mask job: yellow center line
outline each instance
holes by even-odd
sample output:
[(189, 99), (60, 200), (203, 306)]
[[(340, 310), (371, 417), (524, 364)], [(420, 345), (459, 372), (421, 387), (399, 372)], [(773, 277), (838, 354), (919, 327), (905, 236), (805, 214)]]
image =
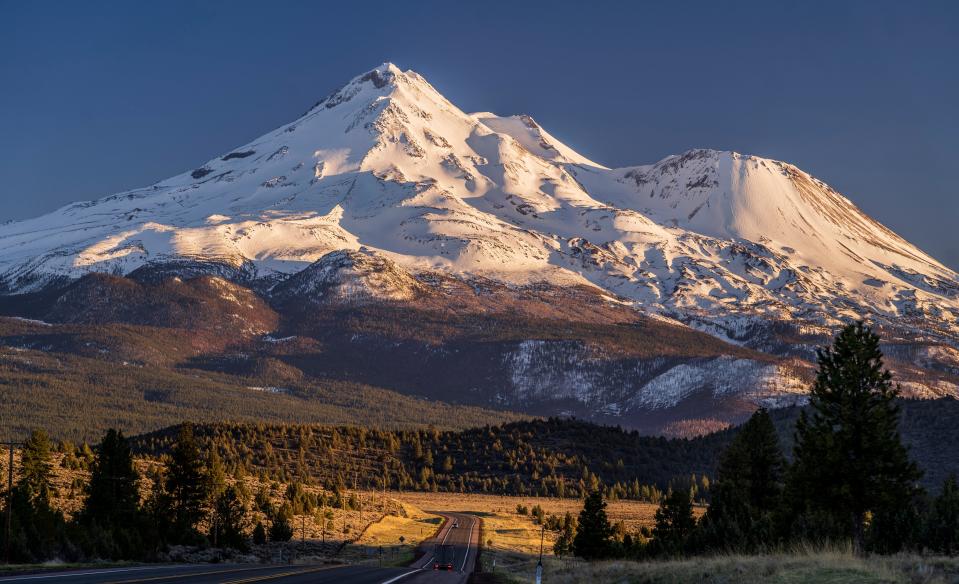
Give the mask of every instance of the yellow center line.
[[(202, 572), (191, 572), (180, 574), (167, 575), (117, 581), (112, 581), (107, 584), (130, 584), (177, 579), (225, 574), (229, 574), (239, 572), (245, 572), (266, 570), (279, 568), (272, 564), (271, 566), (256, 566), (217, 570)], [(245, 582), (245, 580), (237, 582)]]

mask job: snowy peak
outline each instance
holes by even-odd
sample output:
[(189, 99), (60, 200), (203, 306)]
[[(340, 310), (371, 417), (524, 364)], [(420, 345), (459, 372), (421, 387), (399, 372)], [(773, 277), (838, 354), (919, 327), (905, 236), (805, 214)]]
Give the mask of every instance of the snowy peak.
[[(387, 63), (353, 78), (293, 122), (160, 183), (91, 202), (77, 203), (40, 218), (0, 226), (0, 280), (8, 292), (21, 292), (92, 272), (169, 274), (172, 265), (240, 274), (244, 281), (290, 282), (318, 294), (330, 286), (374, 290), (382, 298), (388, 283), (411, 291), (410, 274), (432, 270), (462, 279), (477, 276), (515, 285), (543, 282), (594, 286), (632, 305), (727, 336), (739, 335), (755, 321), (808, 322), (822, 327), (865, 316), (914, 331), (959, 339), (959, 276), (872, 219), (829, 186), (790, 164), (732, 152), (694, 150), (648, 165), (609, 170), (570, 149), (528, 115), (466, 114), (419, 75)], [(346, 278), (335, 285), (317, 277), (331, 272)], [(372, 272), (390, 273), (396, 275), (377, 282)], [(332, 271), (328, 262), (352, 261)]]
[[(811, 263), (874, 275), (887, 272), (887, 265), (902, 269), (931, 271), (940, 277), (956, 279), (956, 274), (864, 213), (849, 200), (822, 181), (788, 163), (738, 153), (709, 150), (691, 150), (681, 155), (669, 157), (653, 165), (616, 170), (617, 181), (629, 189), (608, 196), (617, 204), (641, 211), (662, 224), (690, 230), (711, 237), (748, 240), (765, 244), (777, 252), (798, 256)], [(597, 185), (596, 189), (614, 192), (606, 185)]]
[(392, 63), (384, 63), (378, 67), (354, 78), (344, 86), (325, 97), (312, 106), (307, 114), (322, 106), (328, 109), (349, 101), (366, 90), (368, 83), (375, 90), (387, 89), (387, 92), (395, 87), (394, 83), (398, 75), (403, 75), (402, 71)]

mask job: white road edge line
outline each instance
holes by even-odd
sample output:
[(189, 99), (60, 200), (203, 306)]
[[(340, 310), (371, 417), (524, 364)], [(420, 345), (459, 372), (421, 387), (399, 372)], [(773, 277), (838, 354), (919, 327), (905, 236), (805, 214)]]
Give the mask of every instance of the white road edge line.
[(107, 568), (93, 571), (81, 572), (69, 572), (49, 574), (40, 574), (9, 577), (0, 577), (0, 582), (25, 581), (25, 580), (46, 579), (83, 576), (100, 575), (104, 575), (116, 573), (130, 572), (163, 569), (188, 569), (194, 567), (190, 565), (176, 565), (172, 566), (142, 566), (126, 568)]
[(468, 535), (466, 552), (465, 554), (463, 563), (460, 571), (461, 573), (465, 572), (465, 567), (468, 561), (471, 544), (473, 535), (473, 531), (475, 523), (475, 517), (470, 515), (471, 522), (470, 525), (470, 529)]
[(400, 575), (393, 578), (389, 580), (383, 582), (380, 584), (392, 584), (406, 577), (420, 572), (420, 568)]

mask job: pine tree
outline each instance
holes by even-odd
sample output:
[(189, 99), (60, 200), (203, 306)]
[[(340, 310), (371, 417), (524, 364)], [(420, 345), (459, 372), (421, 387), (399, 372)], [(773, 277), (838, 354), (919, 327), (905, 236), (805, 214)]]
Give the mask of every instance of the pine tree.
[(60, 555), (66, 542), (65, 523), (62, 514), (51, 505), (53, 468), (50, 439), (44, 430), (33, 430), (21, 449), (20, 477), (11, 494), (11, 556), (16, 561), (43, 561)]
[(258, 521), (255, 526), (253, 531), (252, 538), (254, 544), (259, 545), (265, 544), (267, 541), (267, 533), (263, 523)]
[(761, 408), (741, 427), (734, 440), (723, 454), (717, 472), (717, 480), (711, 485), (712, 501), (701, 523), (703, 545), (710, 549), (744, 551), (752, 551), (771, 543), (775, 538), (774, 514), (780, 506), (785, 463), (774, 425), (767, 411)]
[(246, 518), (247, 508), (235, 486), (228, 486), (215, 499), (211, 516), (210, 538), (217, 547), (229, 547), (243, 551), (247, 551), (246, 534), (247, 525)]
[(290, 540), (293, 535), (293, 528), (292, 524), (293, 514), (288, 503), (284, 503), (273, 518), (269, 532), (269, 540), (275, 542), (285, 542)]
[(214, 448), (211, 448), (207, 457), (206, 463), (207, 491), (212, 503), (214, 503), (225, 490), (227, 485), (226, 478), (226, 472), (222, 460)]
[(209, 483), (204, 470), (204, 465), (190, 425), (182, 425), (173, 448), (167, 471), (165, 489), (169, 512), (168, 521), (171, 531), (170, 535), (173, 541), (184, 543), (197, 539), (196, 525), (206, 516), (206, 505), (209, 498), (208, 491)]
[(950, 475), (944, 482), (940, 493), (934, 500), (926, 520), (925, 539), (926, 546), (934, 552), (946, 555), (954, 555), (959, 552), (959, 486), (955, 475)]
[(47, 433), (41, 429), (34, 429), (21, 449), (20, 477), (18, 483), (18, 487), (35, 508), (49, 508), (53, 490), (52, 485), (53, 467), (51, 450), (52, 446)]
[(820, 538), (827, 537), (851, 539), (855, 550), (861, 553), (864, 547), (867, 515), (880, 516), (898, 513), (901, 506), (911, 505), (916, 495), (916, 482), (922, 475), (902, 444), (898, 430), (898, 406), (894, 403), (900, 392), (891, 383), (891, 372), (884, 370), (878, 336), (861, 322), (844, 327), (831, 346), (818, 351), (818, 371), (811, 393), (811, 415), (802, 412), (796, 427), (795, 463), (788, 474), (787, 489), (793, 531)]
[(139, 475), (135, 468), (132, 453), (122, 432), (110, 429), (103, 438), (96, 452), (87, 489), (87, 496), (81, 515), (82, 521), (96, 523), (104, 527), (129, 525), (135, 521), (139, 512), (139, 491), (138, 487)]
[(664, 555), (676, 555), (683, 552), (689, 538), (696, 526), (696, 521), (693, 514), (689, 489), (675, 489), (664, 498), (655, 514), (655, 526), (652, 533), (653, 541), (653, 552)]
[(579, 515), (578, 524), (572, 547), (575, 555), (588, 560), (601, 559), (610, 555), (612, 530), (606, 512), (606, 503), (603, 499), (601, 491), (595, 490), (588, 495), (584, 502), (584, 506)]
[(91, 541), (91, 553), (99, 557), (109, 557), (117, 559), (139, 557), (143, 552), (143, 540), (141, 528), (142, 517), (138, 485), (139, 475), (135, 469), (132, 453), (122, 432), (110, 429), (102, 439), (91, 467), (91, 475), (83, 508), (79, 513), (78, 522), (86, 528)]

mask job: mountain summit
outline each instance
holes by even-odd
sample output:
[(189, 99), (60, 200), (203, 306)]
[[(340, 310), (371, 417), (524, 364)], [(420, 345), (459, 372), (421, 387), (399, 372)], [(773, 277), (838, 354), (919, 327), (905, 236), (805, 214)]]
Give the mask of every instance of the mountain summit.
[(45, 216), (0, 226), (0, 271), (7, 291), (18, 292), (88, 272), (128, 273), (146, 264), (187, 259), (247, 268), (256, 278), (295, 273), (333, 251), (366, 248), (379, 252), (411, 270), (439, 270), (522, 283), (539, 281), (588, 283), (608, 290), (645, 308), (684, 320), (685, 313), (748, 314), (826, 322), (866, 315), (916, 323), (953, 336), (959, 331), (959, 276), (864, 213), (825, 183), (786, 163), (730, 152), (693, 150), (651, 165), (609, 170), (560, 143), (529, 116), (500, 117), (490, 113), (467, 114), (445, 99), (421, 76), (386, 62), (328, 95), (297, 120), (169, 180), (92, 202), (76, 203)]
[[(731, 342), (780, 355), (809, 356), (812, 346), (794, 335), (814, 333), (823, 339), (840, 322), (865, 318), (884, 329), (889, 340), (930, 343), (915, 359), (945, 359), (939, 371), (959, 371), (959, 275), (865, 214), (830, 186), (788, 163), (731, 152), (692, 150), (649, 165), (610, 169), (565, 146), (528, 115), (503, 117), (490, 113), (465, 113), (435, 90), (422, 76), (387, 63), (352, 79), (290, 123), (165, 181), (91, 202), (76, 203), (39, 218), (0, 225), (0, 288), (10, 295), (59, 286), (90, 272), (221, 276), (287, 298), (291, 290), (395, 301), (414, 297), (424, 278), (480, 279), (513, 288), (534, 285), (590, 288), (616, 304), (704, 331)], [(939, 395), (959, 390), (951, 381), (938, 378), (916, 391)], [(350, 271), (347, 281), (330, 272), (339, 266)], [(368, 277), (361, 272), (388, 269), (387, 277)], [(391, 281), (404, 289), (387, 291)]]

